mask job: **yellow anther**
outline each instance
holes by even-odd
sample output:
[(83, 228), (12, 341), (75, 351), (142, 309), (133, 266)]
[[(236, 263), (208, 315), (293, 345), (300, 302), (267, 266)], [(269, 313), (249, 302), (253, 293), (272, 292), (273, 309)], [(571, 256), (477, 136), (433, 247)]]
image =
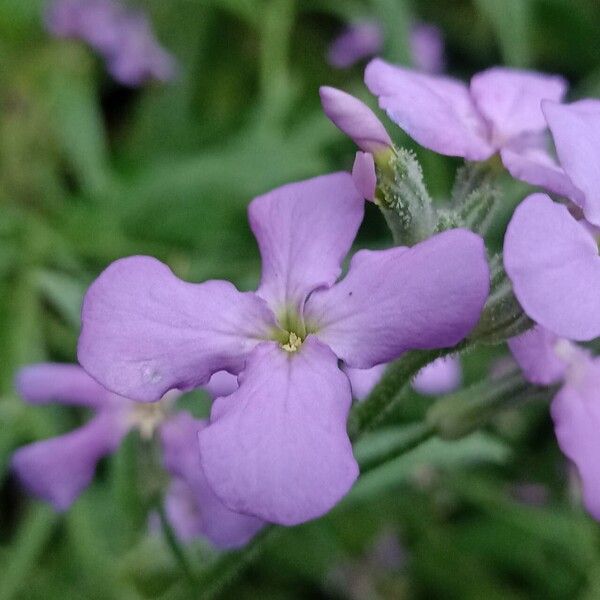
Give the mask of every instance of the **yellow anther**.
[(289, 337), (287, 343), (281, 345), (282, 349), (290, 353), (295, 352), (299, 349), (302, 344), (302, 339), (298, 335), (293, 332), (289, 332)]

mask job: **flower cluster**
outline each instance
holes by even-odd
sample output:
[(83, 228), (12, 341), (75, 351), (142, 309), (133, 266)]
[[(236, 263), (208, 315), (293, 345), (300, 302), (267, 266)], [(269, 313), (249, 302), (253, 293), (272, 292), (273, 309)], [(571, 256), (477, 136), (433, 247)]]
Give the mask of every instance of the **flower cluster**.
[(106, 60), (108, 70), (114, 78), (122, 84), (134, 87), (142, 84), (150, 79), (165, 81), (172, 79), (175, 73), (175, 62), (171, 55), (160, 46), (155, 38), (148, 20), (143, 13), (128, 11), (115, 0), (54, 0), (46, 13), (46, 24), (49, 31), (57, 37), (83, 40)]
[[(364, 81), (393, 122), (427, 149), (477, 162), (497, 172), (501, 161), (511, 175), (564, 197), (561, 204), (540, 193), (527, 197), (515, 211), (506, 233), (502, 260), (491, 274), (484, 240), (460, 206), (443, 219), (431, 203), (416, 158), (398, 149), (374, 112), (357, 99), (333, 87), (320, 89), (325, 114), (360, 147), (352, 173), (337, 172), (289, 184), (253, 199), (247, 213), (262, 260), (261, 280), (256, 292), (241, 292), (228, 281), (184, 282), (155, 257), (135, 256), (119, 259), (104, 270), (85, 294), (78, 350), (79, 366), (37, 364), (20, 373), (17, 386), (24, 399), (36, 405), (54, 400), (93, 409), (95, 415), (85, 426), (65, 436), (24, 447), (15, 454), (12, 465), (28, 489), (64, 511), (91, 480), (97, 460), (114, 450), (132, 428), (159, 442), (171, 483), (166, 498), (167, 513), (182, 540), (203, 534), (222, 548), (246, 543), (266, 522), (290, 526), (324, 515), (348, 493), (359, 473), (346, 423), (353, 400), (364, 398), (381, 377), (386, 365), (413, 350), (451, 350), (470, 336), (476, 341), (481, 314), (503, 324), (495, 311), (516, 305), (537, 325), (508, 343), (528, 382), (562, 385), (551, 407), (559, 444), (582, 474), (586, 507), (600, 519), (600, 474), (595, 466), (600, 412), (594, 408), (600, 369), (590, 353), (572, 343), (600, 337), (600, 266), (595, 226), (600, 226), (599, 172), (595, 163), (600, 152), (600, 101), (561, 102), (568, 88), (562, 77), (498, 67), (475, 75), (468, 86), (458, 80), (398, 67), (375, 58), (367, 67)], [(405, 224), (426, 212), (427, 227), (389, 249), (356, 251), (342, 277), (342, 263), (350, 251), (363, 218), (365, 199), (377, 201), (389, 223)], [(126, 18), (111, 2), (79, 3), (73, 0), (54, 5), (53, 31), (90, 40), (98, 49), (114, 48), (113, 27), (88, 29), (92, 7), (103, 19)], [(421, 372), (412, 385), (423, 394), (442, 394), (458, 387), (462, 375), (456, 357), (437, 359)], [(175, 409), (175, 395), (204, 386), (214, 398), (208, 423)], [(111, 55), (112, 70), (131, 83), (156, 72), (150, 66), (118, 67), (121, 55)], [(497, 296), (507, 287), (513, 303)], [(549, 152), (548, 137), (553, 136), (556, 158)], [(517, 332), (507, 326), (503, 340)], [(472, 194), (460, 201), (474, 203)]]

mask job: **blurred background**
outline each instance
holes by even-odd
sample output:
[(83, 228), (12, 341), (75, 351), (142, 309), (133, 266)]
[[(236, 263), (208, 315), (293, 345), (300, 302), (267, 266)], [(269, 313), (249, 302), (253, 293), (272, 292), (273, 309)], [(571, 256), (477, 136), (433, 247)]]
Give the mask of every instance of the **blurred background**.
[[(94, 38), (104, 25), (101, 18), (93, 32), (79, 30), (48, 0), (0, 0), (0, 600), (191, 598), (202, 597), (177, 587), (180, 569), (143, 509), (143, 484), (128, 439), (118, 453), (101, 463), (95, 482), (65, 515), (27, 496), (9, 470), (10, 454), (20, 445), (68, 431), (85, 419), (81, 412), (63, 407), (28, 408), (16, 395), (12, 381), (19, 366), (42, 360), (74, 362), (82, 295), (89, 284), (113, 259), (132, 254), (151, 254), (167, 262), (179, 276), (192, 281), (226, 277), (243, 289), (253, 289), (259, 276), (258, 253), (246, 220), (246, 208), (252, 197), (281, 184), (351, 166), (355, 149), (321, 113), (317, 88), (324, 83), (343, 88), (373, 104), (361, 82), (365, 59), (341, 68), (330, 45), (351, 24), (369, 23), (377, 29), (377, 53), (395, 62), (419, 65), (419, 55), (411, 36), (418, 24), (435, 24), (444, 45), (442, 70), (465, 79), (488, 66), (502, 64), (564, 74), (571, 84), (570, 98), (600, 95), (600, 3), (596, 0), (241, 0), (133, 0), (122, 5), (142, 19), (125, 31), (119, 56), (108, 55), (103, 41)], [(486, 430), (454, 443), (431, 442), (361, 479), (350, 495), (326, 518), (280, 533), (245, 570), (233, 574), (222, 598), (472, 599), (600, 598), (599, 526), (581, 511), (572, 473), (556, 446), (547, 406), (532, 404), (499, 417)], [(441, 201), (448, 195), (459, 162), (416, 148), (431, 192)], [(464, 360), (464, 381), (477, 381), (502, 365), (505, 348), (478, 351)], [(488, 243), (499, 248), (505, 224), (527, 188), (507, 179), (503, 184), (504, 203)], [(378, 211), (369, 207), (358, 245), (383, 248), (391, 242)], [(431, 401), (414, 394), (395, 419), (410, 422)], [(200, 540), (188, 549), (195, 563), (214, 560), (215, 552)], [(207, 414), (207, 398), (197, 391), (185, 400), (197, 414)], [(397, 128), (385, 121), (396, 143), (413, 147)]]

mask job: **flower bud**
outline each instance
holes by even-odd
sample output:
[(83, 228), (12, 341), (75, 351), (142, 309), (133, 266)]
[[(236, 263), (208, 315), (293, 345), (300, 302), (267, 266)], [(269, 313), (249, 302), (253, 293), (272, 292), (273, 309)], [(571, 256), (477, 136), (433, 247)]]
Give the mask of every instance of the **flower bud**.
[(322, 85), (320, 89), (320, 95), (323, 108), (326, 115), (338, 128), (352, 139), (362, 151), (374, 154), (384, 151), (392, 146), (392, 142), (383, 125), (371, 109), (358, 99), (338, 89)]

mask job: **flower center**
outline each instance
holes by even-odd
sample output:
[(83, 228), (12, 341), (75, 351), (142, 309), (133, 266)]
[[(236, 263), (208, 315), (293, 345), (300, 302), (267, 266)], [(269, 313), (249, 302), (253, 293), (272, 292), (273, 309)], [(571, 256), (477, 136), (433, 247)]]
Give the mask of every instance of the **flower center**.
[(287, 341), (281, 344), (281, 348), (287, 352), (292, 353), (297, 351), (301, 346), (303, 341), (301, 337), (299, 337), (296, 333), (292, 332), (285, 332), (287, 335)]
[(170, 413), (176, 398), (180, 393), (176, 391), (171, 391), (164, 395), (159, 401), (150, 403), (135, 403), (132, 407), (129, 416), (131, 426), (138, 429), (143, 439), (151, 439), (158, 428), (168, 417)]

